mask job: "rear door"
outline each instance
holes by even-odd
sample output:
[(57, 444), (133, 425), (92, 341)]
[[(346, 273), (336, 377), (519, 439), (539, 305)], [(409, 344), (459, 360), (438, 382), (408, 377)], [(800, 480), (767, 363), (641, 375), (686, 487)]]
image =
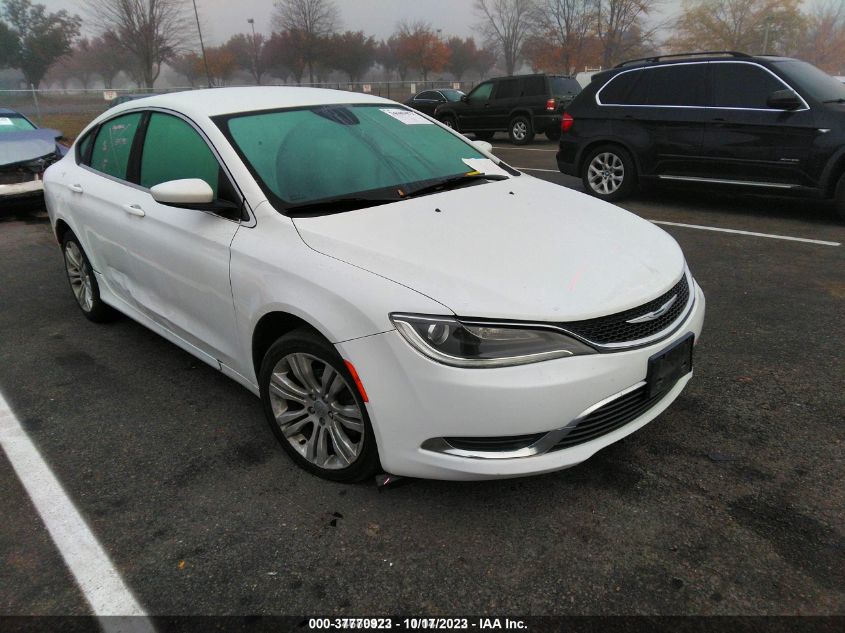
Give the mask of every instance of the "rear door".
[(518, 78), (507, 78), (498, 80), (491, 102), (484, 115), (483, 129), (496, 130), (502, 130), (507, 129), (511, 112), (515, 106), (519, 104), (522, 91), (522, 80)]
[[(135, 210), (133, 231), (123, 237), (129, 259), (134, 301), (144, 314), (199, 350), (231, 367), (237, 357), (235, 319), (229, 276), (229, 247), (240, 225), (239, 209), (242, 201), (217, 156), (203, 135), (187, 119), (154, 110), (150, 115), (139, 159), (139, 186), (129, 202)], [(204, 179), (215, 193), (215, 203), (202, 208), (193, 208), (160, 204), (153, 199), (149, 189), (159, 183), (186, 178)]]
[(425, 91), (420, 93), (412, 100), (411, 105), (414, 108), (431, 116), (433, 115), (436, 108), (439, 104), (445, 102), (445, 98), (437, 91)]
[(617, 111), (613, 123), (614, 135), (626, 139), (634, 145), (640, 158), (640, 167), (645, 175), (660, 175), (666, 177), (699, 175), (703, 169), (703, 141), (705, 124), (706, 84), (706, 63), (684, 63), (630, 70), (617, 75), (597, 93), (599, 103)]
[(792, 88), (770, 71), (754, 62), (721, 61), (708, 63), (711, 99), (707, 112), (707, 121), (704, 146), (708, 161), (708, 177), (781, 187), (813, 184), (806, 172), (813, 142), (820, 133), (816, 128), (813, 113), (805, 103), (801, 108), (791, 111), (769, 108), (766, 102), (771, 92)]
[(135, 219), (123, 205), (137, 191), (129, 176), (133, 147), (144, 116), (140, 111), (118, 116), (103, 123), (93, 133), (93, 141), (90, 149), (85, 142), (86, 151), (80, 163), (70, 169), (64, 181), (68, 189), (67, 199), (75, 224), (74, 228), (83, 245), (101, 284), (112, 295), (128, 303), (133, 303), (129, 279), (129, 257), (123, 238), (135, 228)]

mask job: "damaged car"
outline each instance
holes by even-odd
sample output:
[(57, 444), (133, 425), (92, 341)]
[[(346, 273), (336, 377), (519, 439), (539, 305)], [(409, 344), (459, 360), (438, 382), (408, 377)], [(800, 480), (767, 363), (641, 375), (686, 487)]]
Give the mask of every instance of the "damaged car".
[(46, 168), (66, 154), (67, 148), (58, 141), (62, 138), (62, 133), (54, 129), (39, 128), (31, 121), (19, 112), (6, 108), (0, 108), (0, 200), (36, 195), (41, 195), (43, 190), (42, 177)]

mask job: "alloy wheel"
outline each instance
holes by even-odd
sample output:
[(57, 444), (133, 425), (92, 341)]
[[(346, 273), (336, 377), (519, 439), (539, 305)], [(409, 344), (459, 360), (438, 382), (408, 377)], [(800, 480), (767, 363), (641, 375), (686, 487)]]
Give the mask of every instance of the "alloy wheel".
[(273, 368), (269, 385), (269, 397), (275, 421), (284, 436), (293, 448), (309, 462), (320, 468), (335, 470), (349, 467), (360, 456), (364, 443), (364, 423), (362, 413), (354, 397), (352, 388), (343, 376), (327, 363), (309, 354), (301, 353), (291, 353), (281, 358)]
[(523, 121), (518, 121), (513, 124), (512, 129), (512, 135), (515, 140), (520, 141), (524, 141), (528, 134), (528, 125)]
[(599, 194), (608, 195), (617, 191), (621, 186), (624, 180), (625, 174), (624, 164), (619, 156), (610, 152), (604, 152), (596, 155), (592, 160), (588, 168), (588, 181), (591, 188)]
[(90, 268), (79, 247), (74, 241), (68, 241), (64, 251), (66, 268), (72, 291), (80, 307), (86, 312), (90, 312), (93, 308), (94, 301), (93, 286)]

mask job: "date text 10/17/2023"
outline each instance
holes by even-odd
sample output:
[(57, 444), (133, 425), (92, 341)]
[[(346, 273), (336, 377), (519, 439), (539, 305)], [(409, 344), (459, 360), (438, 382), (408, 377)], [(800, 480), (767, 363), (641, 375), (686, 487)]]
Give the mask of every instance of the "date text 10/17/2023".
[(513, 618), (498, 618), (494, 617), (468, 618), (459, 617), (455, 618), (405, 617), (401, 618), (381, 617), (373, 618), (308, 618), (308, 629), (313, 631), (320, 630), (366, 630), (381, 629), (414, 630), (522, 630), (529, 628), (524, 620)]

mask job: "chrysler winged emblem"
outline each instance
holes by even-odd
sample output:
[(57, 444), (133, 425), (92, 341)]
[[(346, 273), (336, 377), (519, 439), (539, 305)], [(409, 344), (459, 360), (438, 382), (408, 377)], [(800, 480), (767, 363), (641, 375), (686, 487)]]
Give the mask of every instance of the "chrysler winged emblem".
[(626, 321), (626, 323), (633, 324), (638, 324), (654, 320), (666, 314), (678, 298), (677, 294), (671, 297), (667, 302), (657, 309), (638, 317)]

